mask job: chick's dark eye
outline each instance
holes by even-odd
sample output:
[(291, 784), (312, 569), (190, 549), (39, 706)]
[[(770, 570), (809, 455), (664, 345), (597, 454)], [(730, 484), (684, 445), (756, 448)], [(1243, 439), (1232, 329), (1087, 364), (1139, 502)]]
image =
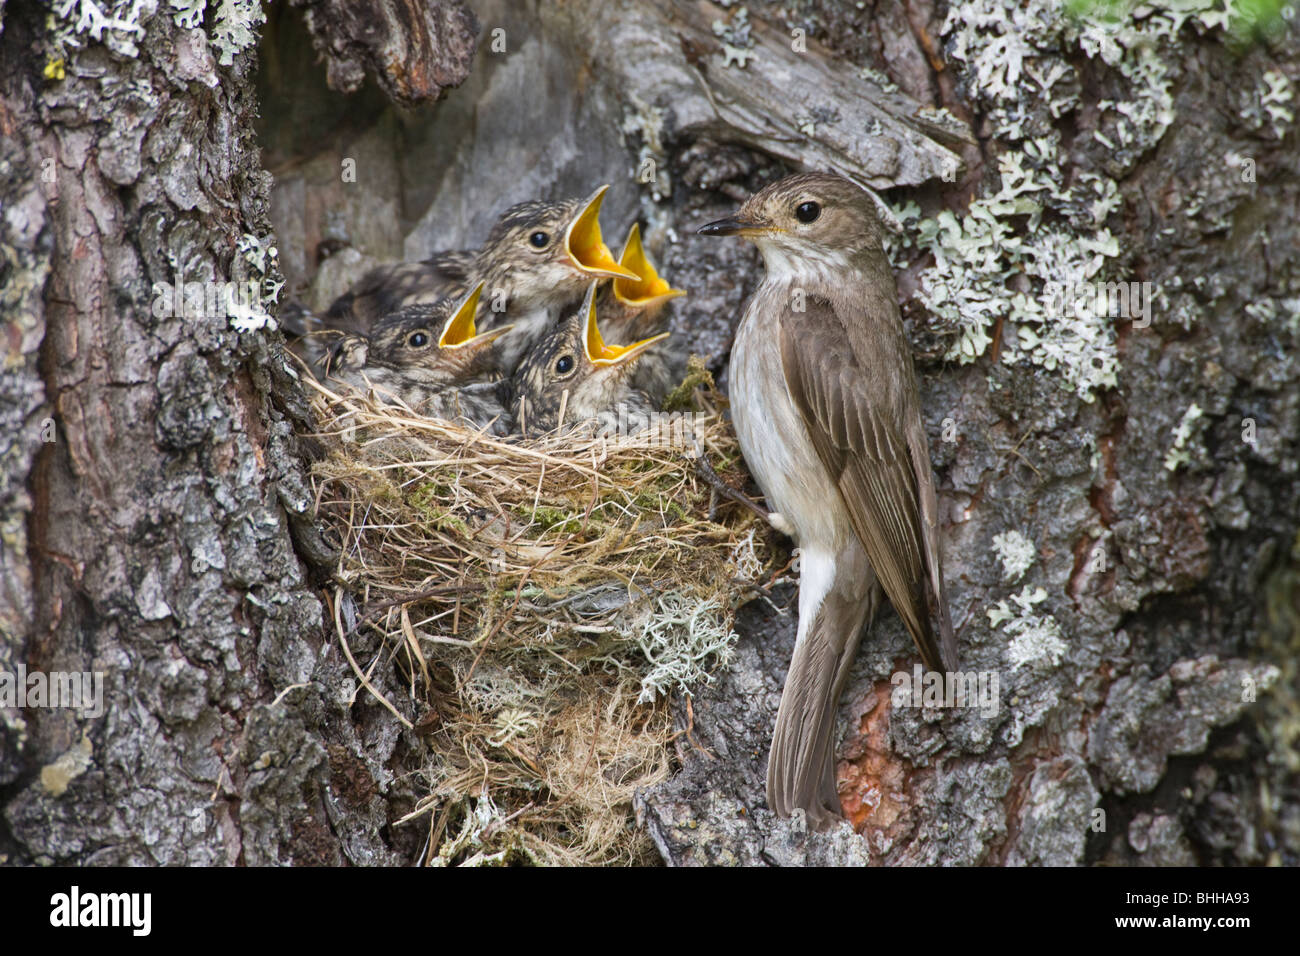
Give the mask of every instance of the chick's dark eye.
[(820, 216), (821, 208), (818, 203), (811, 201), (807, 201), (799, 205), (796, 210), (796, 215), (799, 221), (806, 224), (814, 221)]
[(574, 368), (574, 359), (568, 355), (563, 355), (555, 362), (555, 371), (561, 375), (569, 373)]
[(429, 336), (423, 331), (412, 332), (408, 337), (407, 344), (413, 348), (424, 348), (429, 342)]
[(529, 242), (534, 248), (541, 249), (546, 247), (550, 240), (549, 234), (542, 231), (533, 232), (529, 237)]

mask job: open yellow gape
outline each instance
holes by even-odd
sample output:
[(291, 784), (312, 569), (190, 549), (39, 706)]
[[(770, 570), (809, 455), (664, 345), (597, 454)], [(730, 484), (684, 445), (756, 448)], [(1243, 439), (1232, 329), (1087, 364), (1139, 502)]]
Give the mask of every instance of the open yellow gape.
[(599, 221), (599, 210), (608, 185), (603, 185), (589, 198), (582, 211), (573, 221), (566, 232), (565, 248), (572, 262), (579, 268), (595, 276), (605, 278), (640, 279), (635, 272), (619, 264), (603, 241)]
[(686, 294), (684, 290), (674, 289), (659, 274), (644, 252), (638, 224), (634, 223), (628, 235), (619, 261), (621, 265), (636, 274), (636, 279), (616, 279), (612, 287), (616, 299), (625, 305), (636, 308), (644, 308)]
[(496, 340), (512, 329), (513, 325), (504, 325), (479, 335), (476, 330), (475, 318), (484, 283), (480, 282), (461, 302), (446, 322), (438, 341), (439, 349), (454, 349), (476, 344), (484, 344)]
[(612, 345), (605, 343), (599, 329), (593, 284), (584, 304), (587, 310), (585, 345), (587, 357), (595, 366), (612, 366), (628, 362), (656, 342), (667, 337), (670, 333), (664, 332), (628, 345)]

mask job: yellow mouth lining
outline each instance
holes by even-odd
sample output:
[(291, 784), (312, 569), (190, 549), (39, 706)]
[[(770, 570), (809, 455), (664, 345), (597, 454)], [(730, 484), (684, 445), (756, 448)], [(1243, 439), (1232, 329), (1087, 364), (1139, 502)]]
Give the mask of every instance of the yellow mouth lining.
[(512, 326), (504, 326), (479, 335), (476, 330), (475, 319), (478, 303), (485, 284), (481, 281), (468, 296), (461, 302), (445, 324), (438, 342), (439, 348), (446, 349), (462, 348), (470, 344), (491, 342), (509, 331)]
[(585, 345), (587, 357), (596, 367), (611, 367), (628, 361), (640, 354), (652, 344), (667, 337), (671, 333), (665, 332), (626, 346), (612, 345), (605, 343), (599, 330), (593, 285), (584, 304), (587, 310)]
[(608, 188), (607, 184), (599, 188), (588, 201), (582, 212), (576, 217), (567, 230), (565, 240), (565, 248), (573, 264), (583, 271), (595, 276), (639, 280), (639, 275), (615, 261), (609, 248), (604, 244), (599, 223), (599, 212), (603, 197)]
[(635, 307), (643, 307), (657, 301), (664, 300), (686, 294), (684, 290), (673, 289), (658, 273), (645, 253), (640, 235), (639, 224), (634, 223), (630, 230), (620, 258), (620, 264), (637, 274), (637, 279), (616, 279), (613, 284), (614, 297), (623, 304)]

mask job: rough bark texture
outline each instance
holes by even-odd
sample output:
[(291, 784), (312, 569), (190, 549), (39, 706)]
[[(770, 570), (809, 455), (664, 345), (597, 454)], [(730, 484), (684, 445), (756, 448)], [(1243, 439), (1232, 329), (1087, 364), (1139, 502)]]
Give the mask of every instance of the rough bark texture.
[[(106, 710), (95, 720), (65, 709), (0, 709), (0, 853), (11, 862), (137, 864), (397, 863), (410, 857), (387, 842), (390, 804), (375, 797), (398, 734), (386, 720), (366, 726), (367, 706), (348, 708), (349, 685), (336, 648), (322, 641), (322, 605), (293, 539), (308, 553), (325, 553), (306, 515), (311, 507), (294, 426), (306, 412), (271, 331), (236, 333), (225, 315), (157, 318), (151, 284), (256, 278), (269, 290), (277, 280), (273, 256), (254, 271), (240, 239), (267, 239), (270, 178), (261, 166), (254, 132), (253, 49), (220, 68), (203, 29), (184, 29), (163, 14), (141, 18), (139, 34), (106, 30), (103, 43), (82, 35), (83, 48), (56, 49), (38, 4), (8, 5), (0, 38), (0, 199), (5, 211), (0, 242), (7, 333), (3, 387), (3, 615), (0, 619), (0, 669), (106, 672)], [(41, 441), (46, 419), (55, 425), (51, 441)]]
[[(472, 4), (483, 30), (470, 78), (433, 109), (394, 111), (366, 84), (346, 99), (324, 88), (298, 19), (272, 9), (259, 83), (266, 176), (254, 147), (252, 51), (217, 68), (201, 34), (154, 15), (137, 57), (89, 41), (58, 82), (42, 78), (42, 15), (3, 7), (0, 268), (8, 333), (0, 435), (3, 581), (1, 668), (108, 670), (110, 707), (97, 722), (60, 711), (0, 712), (0, 852), (20, 862), (409, 862), (416, 839), (393, 823), (409, 806), (408, 735), (355, 689), (334, 645), (321, 642), (321, 605), (301, 554), (324, 554), (306, 522), (296, 391), (268, 332), (234, 333), (226, 320), (152, 319), (150, 282), (243, 275), (239, 237), (275, 234), (289, 288), (319, 307), (370, 263), (471, 243), (509, 202), (612, 185), (603, 216), (609, 224), (642, 217), (655, 261), (689, 295), (674, 312), (674, 331), (725, 380), (730, 335), (761, 268), (751, 248), (693, 235), (783, 170), (831, 164), (931, 216), (997, 190), (1001, 154), (986, 85), (933, 4), (750, 3), (750, 39), (732, 10), (664, 3), (483, 3)], [(1300, 83), (1300, 48), (1294, 32), (1235, 51), (1218, 31), (1186, 23), (1168, 69), (1173, 122), (1149, 140), (1123, 141), (1104, 102), (1125, 99), (1134, 81), (1100, 57), (1046, 43), (1036, 69), (1062, 68), (1069, 101), (1025, 97), (1024, 128), (1059, 139), (1062, 185), (1090, 171), (1113, 181), (1122, 201), (1105, 221), (1119, 242), (1108, 275), (1151, 281), (1165, 296), (1149, 328), (1111, 321), (1118, 380), (1082, 399), (1058, 367), (998, 358), (1016, 333), (1000, 321), (974, 363), (943, 361), (956, 331), (919, 302), (934, 251), (899, 253), (946, 525), (947, 574), (964, 667), (1001, 675), (999, 713), (894, 707), (890, 678), (915, 658), (897, 617), (883, 613), (863, 647), (841, 709), (840, 792), (852, 825), (823, 836), (772, 818), (761, 801), (766, 751), (794, 632), (794, 588), (782, 583), (743, 610), (735, 665), (681, 710), (680, 775), (638, 799), (639, 816), (668, 863), (1251, 863), (1300, 861), (1295, 655), (1300, 652), (1300, 373), (1295, 302), (1300, 301), (1300, 161), (1294, 122), (1261, 107), (1260, 76), (1270, 72)], [(315, 3), (313, 31), (329, 48), (331, 84), (349, 90), (379, 48)], [(824, 112), (799, 88), (780, 104), (755, 74), (773, 68), (826, 75)], [(446, 30), (382, 41), (432, 53), (424, 77), (464, 58)], [(1023, 576), (1006, 575), (993, 536), (1014, 529), (1034, 546)], [(871, 101), (890, 125), (889, 147), (862, 133)], [(421, 99), (430, 84), (394, 87), (392, 75), (379, 86), (401, 102)], [(919, 106), (944, 106), (976, 135), (933, 117)], [(793, 29), (806, 32), (808, 62), (789, 55)], [(1022, 625), (1055, 636), (1034, 645), (1008, 629)], [(758, 52), (746, 67), (727, 60), (725, 45)], [(966, 167), (955, 183), (940, 179), (953, 153)], [(58, 422), (56, 442), (40, 442), (45, 417)], [(1240, 177), (1238, 158), (1254, 159), (1256, 180)], [(1164, 466), (1175, 443), (1187, 460)]]
[(478, 26), (473, 14), (458, 0), (427, 3), (420, 0), (293, 0), (293, 5), (302, 9), (316, 49), (325, 59), (330, 88), (347, 94), (358, 90), (368, 72), (393, 101), (408, 107), (436, 101), (445, 89), (460, 85), (469, 74)]

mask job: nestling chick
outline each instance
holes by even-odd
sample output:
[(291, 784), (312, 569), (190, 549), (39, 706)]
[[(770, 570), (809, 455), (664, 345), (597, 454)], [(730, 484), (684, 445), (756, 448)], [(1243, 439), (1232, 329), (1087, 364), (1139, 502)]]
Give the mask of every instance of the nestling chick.
[(618, 264), (601, 238), (599, 211), (607, 186), (602, 186), (586, 199), (524, 202), (511, 207), (495, 224), (483, 246), (477, 250), (439, 253), (422, 262), (376, 268), (332, 304), (324, 319), (330, 327), (362, 332), (382, 317), (404, 306), (462, 294), (479, 281), (485, 288), (477, 319), (486, 330), (510, 321), (516, 330), (501, 352), (504, 372), (511, 372), (525, 349), (577, 299), (592, 278), (637, 278), (636, 273)]
[(657, 408), (649, 396), (631, 383), (630, 376), (638, 359), (655, 343), (668, 337), (667, 331), (625, 346), (606, 344), (598, 327), (596, 300), (597, 283), (592, 282), (580, 307), (567, 315), (536, 344), (524, 358), (511, 381), (516, 432), (536, 434), (554, 430), (563, 423), (594, 421), (602, 431), (616, 431), (638, 417), (647, 420)]
[[(684, 290), (674, 289), (658, 272), (643, 248), (638, 224), (632, 224), (618, 262), (638, 275), (637, 279), (616, 279), (604, 285), (597, 297), (597, 312), (604, 334), (617, 342), (638, 341), (667, 329), (666, 307), (672, 299), (686, 294)], [(633, 368), (631, 382), (633, 387), (645, 392), (658, 407), (683, 376), (685, 357), (661, 348), (641, 358)]]
[(660, 275), (644, 250), (638, 224), (634, 223), (629, 232), (619, 259), (619, 264), (635, 274), (637, 278), (619, 278), (606, 285), (598, 297), (597, 306), (601, 322), (607, 334), (620, 341), (634, 340), (647, 337), (663, 330), (666, 305), (674, 298), (686, 295), (685, 290), (675, 289)]
[(324, 377), (363, 391), (373, 390), (385, 402), (399, 403), (424, 416), (485, 427), (495, 435), (509, 432), (502, 398), (506, 386), (497, 372), (499, 343), (512, 329), (507, 325), (479, 334), (474, 318), (482, 293), (482, 283), (458, 301), (446, 298), (430, 304), (412, 305), (393, 313), (377, 323), (369, 336), (354, 333), (343, 335), (321, 362)]

